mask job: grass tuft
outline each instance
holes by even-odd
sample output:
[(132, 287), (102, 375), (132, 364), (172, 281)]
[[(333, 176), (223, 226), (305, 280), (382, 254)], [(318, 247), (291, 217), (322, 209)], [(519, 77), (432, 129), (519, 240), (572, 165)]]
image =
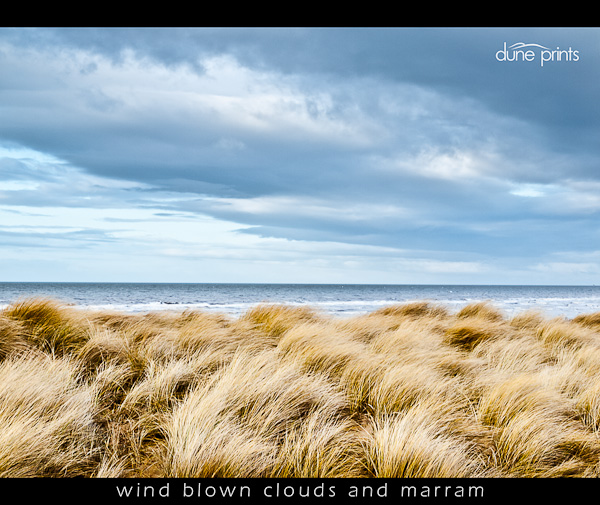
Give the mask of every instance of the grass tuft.
[(80, 313), (71, 310), (51, 300), (33, 298), (21, 302), (7, 308), (4, 312), (5, 317), (17, 321), (24, 327), (26, 340), (33, 345), (44, 351), (61, 355), (71, 353), (80, 347), (88, 338), (89, 325)]
[(360, 477), (600, 477), (600, 339), (598, 314), (548, 319), (540, 313), (525, 312), (508, 319), (489, 303), (473, 303), (454, 313), (424, 301), (399, 305), (356, 317), (332, 318), (308, 308), (261, 304), (238, 318), (193, 311), (144, 314), (126, 314), (85, 311), (45, 299), (27, 299), (0, 311), (0, 477), (270, 477), (295, 478)]

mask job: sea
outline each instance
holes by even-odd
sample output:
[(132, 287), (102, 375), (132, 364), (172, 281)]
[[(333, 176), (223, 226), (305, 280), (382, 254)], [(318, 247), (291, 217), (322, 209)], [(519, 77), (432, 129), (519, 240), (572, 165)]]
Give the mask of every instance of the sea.
[(444, 306), (452, 313), (471, 303), (487, 301), (509, 317), (526, 310), (537, 310), (548, 316), (571, 318), (579, 314), (600, 312), (600, 286), (557, 286), (453, 285), (277, 284), (173, 283), (61, 283), (5, 282), (0, 284), (0, 310), (25, 298), (36, 297), (50, 298), (67, 305), (83, 309), (115, 311), (133, 313), (143, 313), (167, 310), (174, 311), (188, 310), (217, 312), (237, 317), (259, 304), (278, 304), (309, 307), (324, 313), (342, 317), (364, 314), (388, 306), (423, 301)]

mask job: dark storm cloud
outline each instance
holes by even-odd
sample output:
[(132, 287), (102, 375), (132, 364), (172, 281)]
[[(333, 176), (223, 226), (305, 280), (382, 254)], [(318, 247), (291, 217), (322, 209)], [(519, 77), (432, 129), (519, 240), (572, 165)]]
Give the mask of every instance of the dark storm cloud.
[[(547, 128), (554, 142), (564, 140), (562, 147), (568, 150), (570, 142), (579, 142), (581, 146), (593, 147), (600, 110), (600, 104), (596, 97), (599, 72), (597, 46), (600, 36), (595, 29), (533, 28), (474, 28), (468, 29), (446, 28), (376, 28), (302, 29), (298, 28), (180, 29), (83, 28), (79, 29), (18, 30), (6, 33), (9, 38), (23, 45), (74, 46), (98, 52), (121, 62), (124, 50), (129, 49), (141, 55), (170, 66), (189, 65), (202, 73), (200, 58), (208, 55), (231, 54), (243, 64), (255, 68), (279, 71), (290, 74), (333, 75), (344, 79), (369, 76), (394, 82), (409, 82), (480, 100), (497, 112), (530, 121)], [(580, 61), (565, 70), (565, 61), (541, 68), (537, 65), (501, 64), (493, 57), (505, 42), (509, 45), (516, 42), (537, 43), (552, 48), (579, 50)]]

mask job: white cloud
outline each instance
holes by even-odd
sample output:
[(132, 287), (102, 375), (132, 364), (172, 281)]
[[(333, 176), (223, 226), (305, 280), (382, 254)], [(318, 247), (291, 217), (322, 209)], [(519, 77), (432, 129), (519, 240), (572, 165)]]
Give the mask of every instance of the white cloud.
[(291, 216), (295, 219), (311, 218), (336, 221), (369, 221), (381, 219), (406, 219), (414, 215), (411, 211), (397, 204), (385, 203), (380, 204), (374, 203), (349, 202), (334, 200), (329, 201), (312, 197), (288, 196), (265, 196), (252, 198), (204, 198), (203, 201), (210, 202), (211, 206), (232, 214), (240, 213), (258, 216)]
[(530, 198), (535, 198), (542, 197), (547, 195), (549, 189), (554, 191), (555, 187), (554, 185), (549, 186), (541, 184), (532, 184), (525, 183), (521, 184), (515, 184), (514, 189), (510, 190), (510, 194), (517, 196), (525, 197)]
[(440, 153), (433, 150), (428, 150), (422, 153), (412, 162), (413, 166), (412, 170), (422, 176), (449, 180), (478, 178), (486, 174), (486, 163), (483, 158), (483, 154), (478, 154), (464, 150), (458, 150), (448, 153)]
[(35, 181), (13, 180), (6, 180), (4, 181), (0, 181), (0, 199), (2, 199), (2, 193), (5, 191), (33, 191), (39, 188), (40, 184)]
[(516, 196), (536, 200), (534, 207), (537, 211), (549, 216), (560, 215), (565, 215), (585, 217), (600, 212), (600, 182), (587, 180), (576, 180), (566, 179), (553, 183), (545, 184), (523, 183), (509, 183), (510, 188), (509, 193)]

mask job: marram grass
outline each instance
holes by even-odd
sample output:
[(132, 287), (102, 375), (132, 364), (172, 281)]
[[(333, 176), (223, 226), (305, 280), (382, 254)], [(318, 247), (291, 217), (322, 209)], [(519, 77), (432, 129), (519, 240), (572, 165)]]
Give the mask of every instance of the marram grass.
[(192, 311), (134, 315), (80, 310), (51, 300), (28, 299), (0, 311), (0, 477), (600, 477), (600, 313), (582, 315), (570, 320), (527, 311), (510, 318), (487, 303), (470, 304), (454, 314), (442, 307), (423, 302), (388, 307), (362, 316), (337, 318), (310, 309), (262, 304), (238, 318)]

